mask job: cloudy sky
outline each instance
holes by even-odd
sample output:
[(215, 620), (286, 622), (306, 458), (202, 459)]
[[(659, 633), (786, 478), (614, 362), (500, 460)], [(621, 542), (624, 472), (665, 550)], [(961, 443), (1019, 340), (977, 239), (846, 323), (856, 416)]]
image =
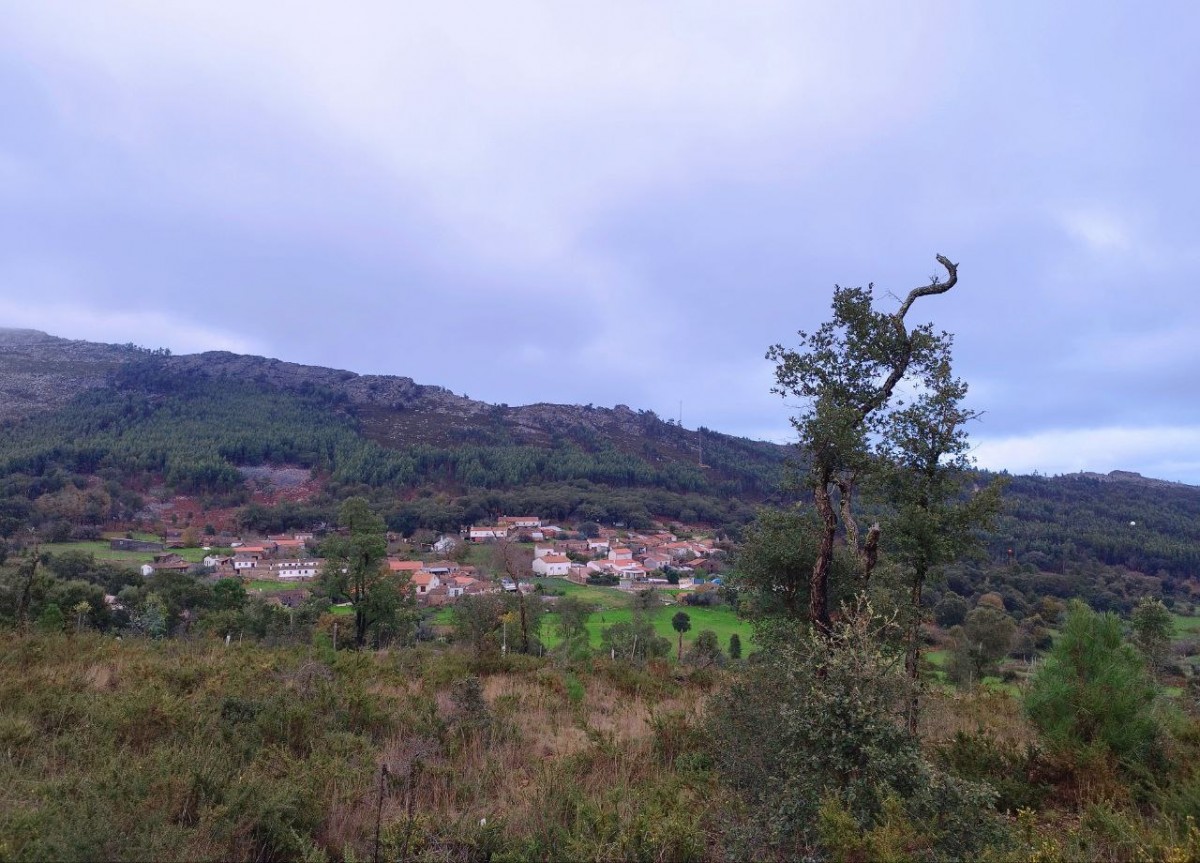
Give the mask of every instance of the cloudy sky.
[(0, 2), (0, 325), (33, 327), (74, 338), (169, 347), (178, 353), (221, 348), (367, 372), (400, 374), (493, 402), (628, 403), (710, 428), (786, 442), (792, 408), (771, 393), (766, 348), (824, 320), (833, 284), (875, 284), (884, 305), (934, 274), (938, 251), (961, 263), (960, 286), (913, 312), (956, 334), (956, 362), (984, 416), (972, 431), (981, 465), (1028, 473), (1123, 469), (1200, 484), (1200, 8), (1193, 3), (707, 3), (492, 3), (14, 2)]

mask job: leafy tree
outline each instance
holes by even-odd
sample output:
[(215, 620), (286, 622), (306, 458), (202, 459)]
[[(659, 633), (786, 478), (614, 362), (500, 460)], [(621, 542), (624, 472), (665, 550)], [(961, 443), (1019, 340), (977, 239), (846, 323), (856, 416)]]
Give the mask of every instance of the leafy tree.
[(1008, 654), (1016, 634), (1016, 624), (1009, 615), (990, 606), (980, 605), (969, 613), (961, 627), (956, 627), (951, 633), (954, 643), (950, 658), (949, 675), (959, 683), (978, 682), (994, 670), (998, 661)]
[(723, 657), (717, 634), (712, 630), (705, 629), (699, 632), (695, 642), (689, 651), (688, 662), (704, 667), (721, 662)]
[(808, 403), (805, 412), (792, 420), (810, 468), (806, 479), (820, 522), (817, 551), (809, 584), (809, 621), (819, 631), (828, 632), (830, 624), (828, 583), (839, 525), (845, 534), (847, 546), (856, 557), (862, 585), (866, 586), (877, 560), (880, 526), (874, 524), (861, 542), (852, 504), (857, 484), (873, 471), (878, 438), (887, 430), (888, 406), (895, 388), (914, 371), (918, 380), (947, 354), (947, 337), (935, 334), (930, 324), (907, 328), (904, 318), (918, 298), (948, 292), (957, 282), (957, 266), (941, 254), (936, 258), (950, 276), (945, 282), (934, 276), (928, 285), (912, 289), (894, 314), (874, 310), (873, 285), (864, 289), (835, 287), (832, 319), (810, 334), (800, 331), (801, 351), (772, 345), (766, 357), (776, 363), (774, 392), (786, 397), (800, 397)]
[(213, 589), (214, 607), (220, 610), (240, 610), (245, 604), (247, 600), (247, 593), (240, 579), (234, 578), (225, 578), (218, 582)]
[(669, 652), (669, 640), (657, 635), (652, 622), (641, 612), (635, 611), (631, 620), (615, 623), (604, 629), (601, 636), (602, 650), (614, 658), (636, 661), (667, 656)]
[(947, 592), (934, 608), (935, 619), (939, 626), (948, 628), (962, 624), (970, 610), (970, 606), (966, 599), (952, 592)]
[(728, 650), (729, 657), (735, 661), (741, 658), (742, 649), (741, 640), (739, 634), (735, 632), (730, 635)]
[(559, 637), (565, 641), (580, 638), (586, 639), (588, 635), (587, 622), (593, 611), (592, 605), (574, 597), (564, 597), (559, 599), (555, 607), (558, 616), (556, 626)]
[[(346, 533), (329, 538), (322, 547), (327, 560), (319, 581), (330, 597), (348, 596), (355, 604), (355, 643), (358, 648), (364, 647), (370, 627), (381, 622), (386, 626), (397, 607), (391, 600), (396, 591), (384, 585), (394, 577), (385, 571), (383, 564), (387, 554), (386, 527), (382, 519), (373, 512), (366, 498), (354, 497), (345, 501), (339, 511), (339, 524)], [(377, 589), (381, 591), (381, 601), (373, 602), (370, 595)]]
[(1157, 675), (1167, 656), (1174, 627), (1173, 618), (1161, 600), (1144, 596), (1134, 611), (1132, 617), (1133, 643), (1145, 656), (1153, 672)]
[(634, 592), (630, 601), (631, 607), (635, 612), (640, 611), (652, 611), (660, 607), (662, 603), (659, 591), (655, 587), (651, 587), (645, 590)]
[(62, 632), (66, 623), (65, 617), (61, 609), (57, 603), (49, 603), (43, 609), (39, 615), (36, 622), (36, 626), (40, 631), (49, 633)]
[(81, 632), (85, 622), (92, 608), (91, 604), (85, 600), (81, 600), (72, 606), (72, 611), (76, 618), (76, 632)]
[(1156, 694), (1143, 660), (1123, 637), (1121, 620), (1112, 612), (1098, 613), (1077, 600), (1072, 602), (1061, 635), (1036, 673), (1025, 697), (1025, 710), (1054, 750), (1070, 753), (1082, 761), (1110, 758), (1129, 765), (1144, 762), (1153, 753), (1159, 730), (1151, 709)]
[(677, 660), (682, 662), (682, 641), (684, 633), (691, 629), (691, 622), (690, 615), (683, 611), (678, 611), (672, 618), (672, 627), (678, 634), (678, 647)]
[(482, 594), (478, 595), (460, 597), (451, 610), (453, 631), (457, 641), (470, 644), (477, 658), (499, 651), (499, 635), (502, 625), (502, 617), (506, 612), (504, 598), (498, 594)]
[(942, 567), (981, 545), (978, 529), (990, 522), (998, 511), (1004, 481), (997, 478), (981, 490), (971, 491), (972, 467), (965, 425), (979, 415), (963, 407), (968, 385), (953, 376), (950, 357), (951, 337), (945, 334), (932, 342), (922, 362), (916, 366), (920, 385), (914, 398), (887, 416), (882, 433), (881, 481), (894, 513), (886, 522), (887, 547), (894, 560), (901, 565), (907, 581), (909, 600), (906, 610), (906, 670), (915, 687), (906, 717), (911, 734), (916, 734), (919, 714), (919, 690), (920, 626), (923, 615), (923, 593), (927, 580)]
[[(813, 568), (819, 552), (819, 521), (810, 513), (798, 508), (783, 510), (763, 507), (747, 530), (734, 573), (730, 576), (730, 584), (738, 590), (741, 612), (760, 625), (768, 626), (777, 621), (805, 621), (809, 619), (809, 593)], [(835, 555), (830, 572), (831, 593), (840, 602), (850, 597), (854, 587), (853, 566), (841, 555)]]
[(167, 605), (157, 593), (149, 593), (144, 600), (139, 614), (133, 619), (132, 624), (134, 631), (142, 635), (156, 639), (164, 637), (167, 633), (168, 625), (168, 612)]

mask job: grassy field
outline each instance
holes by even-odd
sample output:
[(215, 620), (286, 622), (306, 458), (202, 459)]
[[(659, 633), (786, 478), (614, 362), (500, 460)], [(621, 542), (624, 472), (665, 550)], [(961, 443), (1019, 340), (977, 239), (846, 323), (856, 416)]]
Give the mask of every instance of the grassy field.
[[(126, 563), (132, 566), (152, 562), (155, 552), (145, 552), (117, 551), (111, 549), (107, 540), (90, 541), (55, 543), (46, 543), (41, 546), (42, 551), (57, 554), (65, 552), (81, 552), (92, 555), (99, 561)], [(188, 548), (184, 549), (170, 549), (166, 552), (177, 554), (184, 559), (192, 563), (200, 563), (204, 557), (210, 554), (232, 554), (231, 549), (214, 549), (207, 551), (201, 548)]]
[(1200, 616), (1185, 616), (1176, 614), (1172, 614), (1175, 630), (1175, 638), (1181, 638), (1195, 636), (1200, 633)]
[[(743, 656), (752, 648), (753, 630), (748, 622), (740, 619), (732, 609), (726, 606), (709, 608), (668, 605), (654, 610), (651, 615), (656, 632), (676, 645), (678, 636), (670, 622), (675, 613), (683, 609), (691, 618), (691, 630), (684, 635), (685, 650), (694, 643), (700, 632), (707, 629), (715, 632), (723, 650), (727, 650), (730, 635), (736, 632), (742, 641)], [(614, 588), (580, 585), (557, 578), (533, 579), (544, 586), (548, 592), (569, 596), (594, 605), (596, 609), (588, 623), (590, 641), (593, 647), (600, 647), (602, 630), (616, 623), (629, 621), (633, 615), (630, 609), (631, 596)], [(555, 631), (557, 615), (552, 612), (545, 615), (541, 636), (547, 647), (552, 648), (560, 641)], [(434, 614), (433, 623), (437, 625), (448, 625), (453, 621), (450, 607), (443, 607)]]
[[(539, 860), (703, 860), (714, 839), (711, 826), (728, 802), (714, 786), (710, 769), (674, 767), (679, 755), (706, 759), (707, 738), (697, 722), (711, 682), (678, 679), (665, 663), (615, 674), (607, 661), (560, 671), (551, 661), (519, 656), (478, 671), (460, 650), (316, 653), (310, 645), (266, 647), (251, 642), (118, 640), (96, 635), (27, 638), (0, 631), (0, 860), (372, 860)], [(459, 680), (479, 672), (479, 705), (470, 713), (456, 701)], [(409, 798), (403, 779), (411, 768), (419, 778)], [(397, 779), (381, 784), (381, 765)]]
[(268, 593), (292, 589), (299, 587), (311, 589), (312, 582), (307, 582), (296, 584), (271, 580), (253, 580), (246, 584), (246, 589), (252, 591), (256, 590)]

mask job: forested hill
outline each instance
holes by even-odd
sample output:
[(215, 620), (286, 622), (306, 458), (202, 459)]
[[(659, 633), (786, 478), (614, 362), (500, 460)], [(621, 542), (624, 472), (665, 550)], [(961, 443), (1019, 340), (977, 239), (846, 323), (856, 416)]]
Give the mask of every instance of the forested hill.
[[(561, 520), (582, 519), (639, 524), (654, 518), (735, 526), (751, 518), (757, 505), (777, 499), (781, 466), (793, 449), (707, 431), (686, 430), (647, 411), (562, 405), (494, 406), (400, 377), (364, 375), (223, 352), (173, 357), (161, 351), (60, 339), (33, 330), (0, 330), (0, 533), (18, 524), (56, 519), (97, 525), (134, 516), (153, 495), (187, 494), (209, 507), (239, 506), (243, 525), (277, 530), (327, 519), (336, 500), (349, 494), (368, 494), (395, 528), (449, 530), (503, 513), (530, 512)], [(1116, 472), (1055, 477), (1012, 477), (1005, 512), (988, 541), (992, 560), (1028, 569), (1062, 574), (1081, 561), (1180, 581), (1200, 577), (1200, 489)], [(308, 467), (320, 478), (319, 494), (269, 508), (252, 503), (245, 468), (266, 464)], [(704, 466), (698, 465), (702, 433)]]
[[(492, 406), (401, 377), (367, 375), (220, 352), (177, 357), (140, 348), (71, 341), (28, 330), (0, 332), (0, 388), (6, 432), (0, 447), (0, 469), (12, 493), (36, 496), (65, 477), (103, 476), (108, 482), (144, 491), (158, 486), (225, 504), (246, 502), (239, 467), (283, 463), (314, 469), (321, 475), (328, 499), (353, 492), (369, 494), (392, 508), (394, 526), (449, 529), (502, 512), (535, 511), (548, 516), (648, 522), (651, 516), (718, 523), (747, 521), (755, 504), (773, 496), (787, 448), (702, 430), (686, 430), (647, 411), (562, 405)], [(702, 433), (704, 464), (698, 463)]]

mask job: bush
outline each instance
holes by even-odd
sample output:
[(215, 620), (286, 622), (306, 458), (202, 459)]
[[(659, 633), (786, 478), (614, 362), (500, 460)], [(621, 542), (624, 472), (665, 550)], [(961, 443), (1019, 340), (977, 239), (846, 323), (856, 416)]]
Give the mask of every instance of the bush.
[(1158, 734), (1157, 723), (1150, 709), (1156, 693), (1141, 657), (1123, 638), (1121, 620), (1111, 612), (1098, 614), (1077, 600), (1071, 606), (1061, 636), (1035, 674), (1025, 700), (1026, 711), (1054, 751), (1070, 755), (1082, 763), (1110, 759), (1129, 766), (1146, 762), (1153, 755)]
[(1049, 770), (1038, 747), (1029, 745), (1022, 751), (1006, 747), (987, 732), (965, 733), (959, 730), (951, 740), (939, 747), (935, 757), (938, 764), (960, 778), (978, 782), (985, 782), (998, 792), (995, 805), (1000, 811), (1014, 813), (1021, 809), (1038, 809), (1052, 789), (1041, 777)]
[(995, 795), (991, 788), (944, 774), (923, 758), (918, 741), (905, 732), (901, 719), (910, 688), (896, 649), (888, 646), (883, 624), (864, 603), (834, 628), (828, 639), (813, 635), (781, 642), (758, 654), (759, 660), (715, 703), (713, 728), (720, 742), (717, 761), (725, 779), (759, 817), (758, 850), (793, 857), (842, 852), (829, 843), (850, 823), (860, 835), (894, 826), (898, 806), (908, 827), (923, 837), (922, 854), (966, 859), (1004, 838), (997, 818), (990, 810)]

